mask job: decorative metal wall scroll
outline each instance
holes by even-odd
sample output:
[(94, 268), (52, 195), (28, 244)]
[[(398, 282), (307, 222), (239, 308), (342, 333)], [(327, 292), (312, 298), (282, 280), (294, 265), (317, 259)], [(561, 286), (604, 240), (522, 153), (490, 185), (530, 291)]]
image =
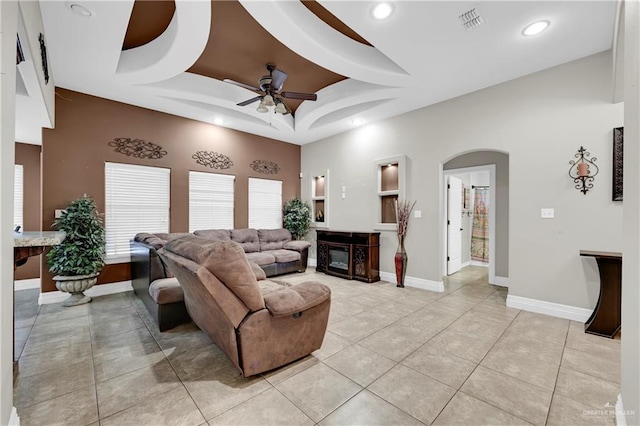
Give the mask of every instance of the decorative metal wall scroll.
[(231, 168), (234, 164), (232, 160), (228, 156), (212, 151), (197, 151), (192, 157), (198, 164), (212, 168), (219, 169), (227, 169)]
[(596, 157), (591, 157), (591, 155), (582, 145), (574, 156), (578, 160), (572, 160), (568, 163), (571, 165), (568, 175), (574, 180), (575, 188), (579, 190), (585, 195), (589, 190), (593, 188), (593, 183), (595, 176), (599, 173), (599, 168), (595, 163), (597, 159)]
[(263, 160), (255, 160), (249, 165), (253, 170), (259, 173), (266, 174), (276, 174), (281, 170), (277, 163), (271, 161)]
[(41, 59), (43, 70), (45, 82), (45, 84), (48, 84), (49, 80), (48, 62), (47, 55), (46, 47), (45, 43), (44, 36), (41, 32), (39, 35), (39, 40), (41, 55)]
[(163, 150), (161, 146), (141, 139), (121, 138), (116, 138), (108, 143), (109, 146), (115, 147), (114, 151), (125, 155), (143, 159), (159, 159), (163, 157), (167, 154), (167, 151)]
[(613, 175), (612, 198), (613, 201), (623, 201), (623, 127), (613, 128)]

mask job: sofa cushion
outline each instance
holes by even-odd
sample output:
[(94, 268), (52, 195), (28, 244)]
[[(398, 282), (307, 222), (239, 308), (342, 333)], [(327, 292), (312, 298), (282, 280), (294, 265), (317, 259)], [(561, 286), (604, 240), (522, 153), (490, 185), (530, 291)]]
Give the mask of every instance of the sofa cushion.
[(212, 252), (216, 242), (208, 239), (189, 234), (187, 236), (168, 242), (164, 247), (164, 249), (173, 253), (189, 259), (201, 265), (202, 265)]
[(152, 282), (149, 287), (149, 294), (156, 303), (160, 305), (177, 302), (180, 302), (184, 300), (184, 295), (181, 287), (176, 278), (162, 278), (164, 279), (159, 279)]
[(231, 238), (231, 234), (230, 230), (224, 229), (209, 229), (205, 230), (197, 230), (193, 233), (198, 236), (212, 240), (219, 241), (229, 241)]
[(275, 259), (276, 263), (282, 263), (298, 261), (300, 260), (301, 256), (299, 252), (290, 250), (280, 250), (270, 250), (263, 253), (271, 254)]
[(305, 249), (309, 248), (311, 245), (311, 243), (307, 241), (299, 240), (294, 240), (292, 241), (286, 242), (283, 247), (285, 249), (290, 250), (294, 250), (300, 252)]
[(249, 261), (250, 265), (255, 276), (257, 281), (266, 280), (266, 275), (264, 270), (258, 265), (255, 262)]
[(261, 266), (271, 264), (276, 262), (275, 257), (271, 254), (267, 252), (254, 252), (250, 253), (246, 253), (246, 256), (249, 261)]
[(258, 234), (260, 242), (260, 251), (283, 249), (285, 243), (292, 240), (291, 234), (289, 230), (283, 228), (281, 229), (262, 229), (258, 230)]
[(156, 233), (155, 235), (160, 238), (169, 242), (170, 241), (187, 236), (188, 236), (193, 234), (182, 232), (177, 232), (173, 233)]
[(302, 312), (316, 306), (330, 298), (331, 294), (329, 287), (318, 282), (312, 281), (309, 281), (288, 287), (283, 286), (280, 290), (272, 291), (264, 295), (264, 301), (267, 308), (273, 317), (278, 317), (286, 316)]
[(240, 244), (246, 253), (259, 252), (260, 250), (260, 246), (258, 234), (257, 230), (248, 228), (243, 229), (234, 229), (230, 231), (231, 235), (231, 240), (235, 242)]
[(139, 233), (134, 236), (134, 241), (140, 242), (151, 246), (156, 249), (162, 248), (167, 241), (158, 237), (157, 235), (148, 233)]
[(207, 259), (201, 264), (213, 274), (228, 288), (252, 311), (257, 311), (265, 307), (258, 283), (247, 258), (242, 248), (239, 244), (232, 241), (212, 242), (212, 249)]
[(283, 281), (271, 280), (264, 280), (259, 282), (259, 286), (263, 297), (268, 294), (283, 289), (292, 285)]

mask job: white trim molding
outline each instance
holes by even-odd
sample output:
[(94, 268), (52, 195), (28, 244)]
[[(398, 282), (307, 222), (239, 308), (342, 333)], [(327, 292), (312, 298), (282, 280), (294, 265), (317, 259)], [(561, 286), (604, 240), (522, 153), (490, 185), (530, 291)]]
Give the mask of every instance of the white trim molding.
[(19, 291), (33, 289), (40, 289), (41, 283), (41, 279), (39, 278), (34, 278), (32, 279), (28, 279), (18, 280), (14, 281), (14, 291)]
[[(93, 297), (124, 292), (131, 291), (133, 290), (131, 280), (113, 283), (97, 285), (84, 292), (87, 296)], [(70, 294), (59, 291), (49, 292), (41, 293), (38, 300), (39, 305), (57, 303), (64, 301)]]
[(489, 282), (490, 284), (505, 287), (509, 287), (509, 277), (495, 276), (493, 280), (493, 282)]
[[(444, 285), (443, 281), (435, 281), (409, 276), (405, 276), (405, 286), (427, 290), (435, 292), (444, 292)], [(396, 277), (395, 273), (380, 271), (379, 273), (382, 280), (387, 282), (394, 283), (396, 282)]]
[(506, 302), (507, 307), (548, 315), (580, 322), (586, 322), (592, 313), (592, 310), (540, 300), (510, 295), (508, 295)]
[(18, 415), (16, 407), (12, 407), (10, 417), (8, 422), (8, 426), (20, 426), (20, 419)]

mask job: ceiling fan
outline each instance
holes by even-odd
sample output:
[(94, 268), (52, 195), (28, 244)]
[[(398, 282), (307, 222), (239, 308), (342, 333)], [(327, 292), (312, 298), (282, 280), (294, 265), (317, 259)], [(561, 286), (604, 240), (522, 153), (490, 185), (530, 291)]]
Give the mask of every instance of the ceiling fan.
[(252, 86), (247, 84), (228, 79), (224, 79), (223, 81), (252, 91), (260, 95), (237, 104), (239, 106), (245, 106), (260, 100), (257, 112), (265, 113), (269, 111), (268, 107), (275, 106), (274, 112), (286, 115), (292, 112), (284, 102), (283, 98), (299, 100), (304, 100), (317, 101), (317, 95), (309, 93), (289, 92), (285, 91), (281, 92), (283, 84), (288, 76), (284, 71), (278, 69), (272, 64), (266, 64), (266, 68), (269, 74), (264, 76), (259, 79), (259, 87)]

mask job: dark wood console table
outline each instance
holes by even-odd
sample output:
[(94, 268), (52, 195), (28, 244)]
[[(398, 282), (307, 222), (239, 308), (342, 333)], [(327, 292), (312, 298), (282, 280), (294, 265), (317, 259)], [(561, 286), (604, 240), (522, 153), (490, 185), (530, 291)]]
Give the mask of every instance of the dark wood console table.
[(322, 272), (348, 279), (353, 279), (368, 282), (379, 281), (379, 232), (370, 233), (366, 232), (348, 232), (317, 230), (317, 262), (316, 271)]
[(585, 332), (611, 338), (615, 336), (620, 329), (621, 325), (621, 289), (622, 267), (622, 253), (617, 253), (581, 250), (579, 255), (587, 257), (594, 257), (597, 263), (600, 277), (600, 291), (597, 303), (592, 314), (585, 324)]

